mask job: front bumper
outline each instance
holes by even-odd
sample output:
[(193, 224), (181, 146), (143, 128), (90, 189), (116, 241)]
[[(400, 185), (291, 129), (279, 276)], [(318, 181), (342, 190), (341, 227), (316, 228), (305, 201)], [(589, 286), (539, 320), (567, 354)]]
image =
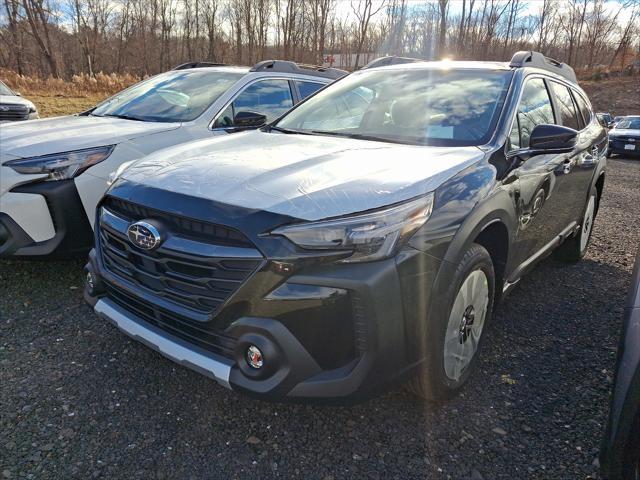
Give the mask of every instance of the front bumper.
[(229, 379), (233, 363), (223, 357), (215, 355), (187, 344), (176, 337), (170, 335), (158, 328), (153, 327), (108, 299), (97, 300), (94, 307), (95, 312), (101, 317), (112, 323), (123, 332), (132, 338), (141, 342), (165, 356), (182, 365), (197, 371), (215, 380), (223, 386), (230, 388)]
[[(180, 364), (212, 378), (225, 387), (270, 400), (314, 399), (355, 400), (366, 398), (378, 392), (386, 385), (404, 379), (418, 363), (411, 353), (418, 351), (409, 344), (415, 340), (406, 328), (404, 311), (413, 307), (409, 304), (404, 305), (396, 259), (351, 266), (322, 265), (289, 277), (284, 281), (273, 273), (274, 263), (268, 261), (231, 299), (215, 316), (212, 322), (225, 318), (224, 335), (234, 340), (231, 347), (215, 352), (201, 347), (187, 337), (177, 335), (141, 317), (136, 303), (117, 302), (107, 285), (113, 280), (93, 249), (86, 269), (93, 274), (94, 289), (86, 287), (85, 298), (98, 315), (114, 324), (125, 333)], [(249, 345), (257, 345), (264, 354), (265, 372), (252, 370), (246, 361), (246, 352)], [(405, 262), (424, 262), (424, 256), (417, 251), (405, 252)]]
[(64, 257), (87, 253), (93, 244), (93, 233), (73, 180), (27, 183), (13, 187), (0, 197), (0, 258), (17, 257)]

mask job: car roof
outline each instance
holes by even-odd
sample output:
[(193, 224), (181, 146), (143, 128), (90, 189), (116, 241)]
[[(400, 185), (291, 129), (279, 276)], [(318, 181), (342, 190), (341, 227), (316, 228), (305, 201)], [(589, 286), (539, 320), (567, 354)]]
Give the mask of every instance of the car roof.
[[(249, 73), (250, 68), (243, 66), (208, 66), (204, 67), (197, 67), (189, 68), (188, 71), (211, 72), (217, 72), (240, 73)], [(181, 71), (179, 70), (169, 70), (172, 71)]]
[(439, 61), (419, 61), (408, 63), (403, 63), (376, 67), (372, 67), (366, 70), (414, 70), (437, 69), (474, 69), (511, 70), (508, 63), (503, 62), (481, 61), (463, 61), (441, 60)]

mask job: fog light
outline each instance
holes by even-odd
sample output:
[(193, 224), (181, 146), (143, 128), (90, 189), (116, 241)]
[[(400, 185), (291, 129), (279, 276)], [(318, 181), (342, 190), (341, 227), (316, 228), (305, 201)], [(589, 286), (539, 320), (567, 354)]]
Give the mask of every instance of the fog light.
[(264, 363), (262, 351), (258, 347), (254, 345), (250, 345), (247, 349), (246, 354), (246, 359), (249, 366), (255, 369), (261, 369)]

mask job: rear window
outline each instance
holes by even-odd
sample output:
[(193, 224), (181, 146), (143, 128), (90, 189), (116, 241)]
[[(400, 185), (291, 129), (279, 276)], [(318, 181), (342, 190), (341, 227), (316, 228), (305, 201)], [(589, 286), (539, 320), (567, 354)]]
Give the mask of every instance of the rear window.
[(583, 118), (585, 126), (591, 122), (592, 114), (590, 108), (586, 102), (580, 94), (574, 92), (574, 97)]
[(565, 86), (552, 81), (550, 83), (558, 104), (560, 120), (562, 125), (577, 130), (581, 129), (575, 105), (571, 96), (569, 89)]
[(324, 85), (320, 83), (315, 82), (299, 81), (295, 81), (301, 96), (301, 99), (305, 99), (307, 97), (311, 95), (323, 87)]

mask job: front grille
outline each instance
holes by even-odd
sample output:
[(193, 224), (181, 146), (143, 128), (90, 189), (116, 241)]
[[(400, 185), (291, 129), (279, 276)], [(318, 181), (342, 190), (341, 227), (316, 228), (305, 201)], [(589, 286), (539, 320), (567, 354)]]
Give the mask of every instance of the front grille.
[(203, 314), (212, 314), (244, 283), (260, 264), (260, 260), (256, 259), (202, 257), (179, 253), (174, 253), (161, 249), (157, 251), (144, 251), (132, 245), (126, 237), (101, 225), (100, 230), (100, 250), (105, 268), (113, 274), (134, 285), (158, 297)]
[[(98, 251), (103, 265), (107, 296), (124, 308), (131, 311), (144, 320), (170, 333), (213, 352), (229, 355), (233, 352), (234, 339), (212, 328), (212, 319), (219, 309), (250, 277), (262, 265), (263, 258), (251, 243), (239, 231), (232, 235), (226, 227), (180, 217), (127, 202), (110, 198), (104, 203), (98, 230)], [(132, 244), (127, 237), (127, 228), (132, 222), (143, 218), (162, 222), (164, 231), (167, 235), (165, 242), (157, 250), (143, 250)], [(243, 247), (248, 242), (252, 247), (243, 249), (222, 244), (231, 243), (237, 239)]]
[(20, 105), (2, 104), (0, 107), (0, 121), (15, 121), (24, 120), (28, 119), (29, 113), (29, 108), (25, 106)]
[(209, 330), (204, 326), (183, 317), (167, 312), (139, 299), (112, 285), (107, 284), (108, 297), (123, 308), (134, 313), (141, 319), (177, 337), (207, 350), (224, 356), (232, 359), (236, 343), (236, 339), (219, 331)]
[(137, 220), (157, 218), (173, 232), (180, 235), (209, 243), (220, 245), (253, 248), (254, 246), (243, 234), (231, 228), (211, 223), (180, 216), (157, 210), (112, 197), (108, 197), (103, 204), (107, 209), (120, 217), (132, 222)]

